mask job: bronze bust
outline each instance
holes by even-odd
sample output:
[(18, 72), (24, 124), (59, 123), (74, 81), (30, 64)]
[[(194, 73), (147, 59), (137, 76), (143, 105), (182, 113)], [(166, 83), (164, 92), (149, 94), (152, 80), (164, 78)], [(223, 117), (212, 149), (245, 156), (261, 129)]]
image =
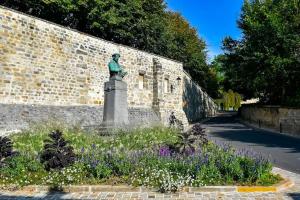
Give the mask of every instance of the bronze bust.
[(122, 67), (118, 62), (120, 57), (120, 54), (118, 53), (116, 53), (112, 55), (112, 58), (108, 65), (110, 74), (110, 78), (116, 77), (115, 78), (118, 80), (122, 80), (127, 74)]

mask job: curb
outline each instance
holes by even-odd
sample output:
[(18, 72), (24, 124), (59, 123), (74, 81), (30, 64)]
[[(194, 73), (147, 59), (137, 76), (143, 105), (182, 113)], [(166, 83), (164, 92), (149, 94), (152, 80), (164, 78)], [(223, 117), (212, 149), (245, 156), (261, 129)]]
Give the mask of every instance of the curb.
[[(181, 192), (186, 192), (190, 193), (197, 192), (234, 192), (243, 193), (266, 192), (278, 192), (286, 189), (294, 185), (293, 181), (286, 179), (273, 186), (265, 186), (267, 187), (261, 186), (215, 186), (193, 187), (184, 187)], [(137, 187), (121, 185), (120, 186), (102, 185), (78, 185), (80, 186), (74, 185), (75, 186), (69, 185), (71, 186), (63, 186), (59, 191), (72, 193), (81, 192), (133, 192), (137, 193), (144, 192), (157, 192), (155, 190), (143, 187)], [(19, 191), (26, 192), (47, 192), (55, 190), (55, 189), (49, 186), (42, 186), (33, 185), (24, 187)]]
[(261, 186), (238, 186), (237, 188), (237, 192), (244, 193), (261, 192), (279, 192), (293, 186), (294, 184), (295, 183), (288, 179), (285, 179), (279, 183), (272, 186), (265, 186), (267, 187)]

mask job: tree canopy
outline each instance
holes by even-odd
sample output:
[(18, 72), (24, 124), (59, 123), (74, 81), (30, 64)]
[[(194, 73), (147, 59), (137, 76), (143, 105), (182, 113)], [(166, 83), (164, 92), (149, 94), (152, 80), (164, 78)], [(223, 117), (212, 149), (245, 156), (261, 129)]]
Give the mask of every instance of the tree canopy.
[(230, 37), (225, 38), (223, 42), (224, 55), (220, 56), (219, 60), (225, 73), (224, 86), (227, 90), (233, 88), (246, 97), (259, 97), (263, 103), (277, 104), (295, 106), (300, 106), (300, 0), (245, 0), (242, 10), (241, 16), (238, 22), (238, 26), (242, 31), (242, 38), (236, 41)]
[(122, 44), (164, 56), (183, 62), (185, 70), (190, 73), (194, 81), (207, 90), (209, 94), (215, 92), (210, 87), (215, 85), (215, 79), (212, 80), (213, 74), (206, 62), (206, 44), (198, 35), (197, 31), (178, 13), (167, 11), (164, 0), (25, 0), (1, 0), (0, 3), (5, 6), (72, 28), (111, 41)]

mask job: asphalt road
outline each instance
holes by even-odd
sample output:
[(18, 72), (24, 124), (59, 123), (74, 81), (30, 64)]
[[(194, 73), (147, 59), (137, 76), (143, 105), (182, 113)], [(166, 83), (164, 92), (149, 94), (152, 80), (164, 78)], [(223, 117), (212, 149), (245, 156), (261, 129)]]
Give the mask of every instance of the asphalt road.
[(217, 141), (217, 143), (228, 143), (237, 149), (242, 150), (246, 150), (253, 151), (267, 157), (272, 161), (275, 166), (300, 174), (300, 139), (287, 136), (263, 130), (249, 127), (242, 124), (234, 117), (236, 116), (229, 113), (223, 113), (218, 116), (211, 119), (203, 123), (203, 127), (206, 128), (208, 137), (212, 140)]

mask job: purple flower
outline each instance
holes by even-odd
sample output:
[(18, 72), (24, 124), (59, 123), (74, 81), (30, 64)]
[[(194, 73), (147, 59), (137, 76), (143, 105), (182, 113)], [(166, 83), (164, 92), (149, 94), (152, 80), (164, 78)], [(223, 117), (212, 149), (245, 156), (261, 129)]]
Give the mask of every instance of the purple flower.
[(159, 150), (159, 156), (166, 157), (171, 155), (171, 152), (169, 148), (167, 147), (161, 147)]
[(191, 156), (195, 154), (195, 150), (193, 148), (189, 148), (185, 150), (185, 154), (188, 156)]

